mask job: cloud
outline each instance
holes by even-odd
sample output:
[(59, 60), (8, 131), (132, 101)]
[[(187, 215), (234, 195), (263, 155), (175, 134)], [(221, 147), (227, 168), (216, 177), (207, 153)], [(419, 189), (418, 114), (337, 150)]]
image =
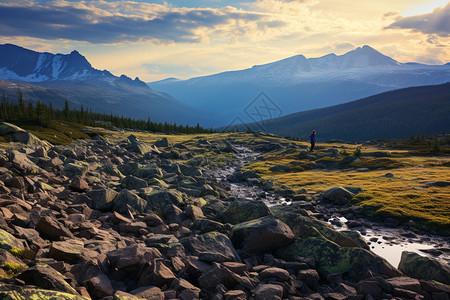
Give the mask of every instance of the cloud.
[(32, 37), (53, 40), (63, 40), (82, 41), (97, 44), (111, 44), (125, 42), (154, 41), (163, 43), (178, 42), (186, 42), (193, 43), (202, 42), (218, 30), (222, 32), (239, 30), (241, 32), (245, 32), (247, 28), (256, 29), (262, 24), (266, 27), (276, 27), (283, 26), (282, 22), (274, 22), (261, 13), (243, 11), (232, 7), (224, 7), (219, 9), (207, 8), (175, 8), (167, 4), (140, 3), (128, 1), (110, 2), (102, 1), (80, 2), (58, 1), (40, 3), (36, 1), (6, 2), (0, 3), (0, 35), (8, 37), (17, 36)]
[(400, 17), (397, 21), (386, 27), (386, 29), (411, 29), (416, 32), (421, 32), (425, 34), (435, 34), (442, 37), (450, 37), (450, 2), (443, 8), (437, 8), (430, 13), (419, 15), (407, 17)]

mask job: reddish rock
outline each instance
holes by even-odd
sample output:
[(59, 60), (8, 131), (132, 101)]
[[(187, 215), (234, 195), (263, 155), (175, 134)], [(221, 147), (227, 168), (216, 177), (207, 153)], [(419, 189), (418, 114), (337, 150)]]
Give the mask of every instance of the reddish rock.
[(74, 235), (63, 225), (55, 219), (49, 216), (42, 216), (39, 220), (36, 226), (36, 230), (39, 231), (42, 236), (47, 238), (51, 240), (57, 240), (61, 238), (61, 237), (65, 237), (74, 238)]
[(152, 284), (157, 286), (162, 287), (166, 285), (170, 285), (170, 284), (176, 277), (170, 269), (160, 260), (151, 262), (141, 275), (139, 281), (139, 285), (148, 285)]
[(395, 277), (393, 278), (387, 279), (387, 283), (394, 289), (396, 288), (413, 291), (417, 293), (421, 293), (421, 285), (419, 281), (419, 280), (413, 278), (407, 277)]
[(89, 189), (89, 185), (88, 184), (84, 179), (79, 176), (75, 176), (72, 180), (69, 186), (70, 188), (71, 189), (77, 192), (83, 192)]
[(298, 278), (299, 278), (305, 282), (311, 289), (316, 290), (317, 290), (319, 286), (319, 282), (320, 278), (318, 273), (316, 270), (312, 269), (308, 269), (306, 270), (300, 270), (298, 273)]
[(150, 300), (164, 300), (164, 294), (159, 287), (153, 286), (143, 286), (130, 292), (130, 294), (134, 295), (138, 297)]
[(110, 280), (105, 274), (100, 274), (96, 276), (91, 278), (83, 283), (86, 287), (88, 290), (90, 295), (98, 299), (101, 298), (111, 296), (114, 294), (114, 290)]
[(260, 277), (263, 279), (268, 278), (272, 278), (276, 280), (281, 282), (288, 281), (290, 278), (289, 272), (283, 269), (275, 267), (272, 267), (265, 269), (260, 273)]
[(282, 299), (283, 295), (283, 288), (281, 285), (269, 284), (261, 284), (256, 287), (254, 294), (255, 298), (255, 299), (262, 300), (277, 300)]
[(246, 300), (247, 298), (246, 294), (244, 291), (240, 290), (228, 290), (224, 295), (224, 300)]
[(72, 240), (61, 241), (57, 242), (52, 242), (48, 253), (48, 257), (55, 258), (53, 259), (65, 261), (71, 263), (75, 263), (81, 260), (83, 256), (84, 248), (84, 243), (79, 240), (72, 239)]

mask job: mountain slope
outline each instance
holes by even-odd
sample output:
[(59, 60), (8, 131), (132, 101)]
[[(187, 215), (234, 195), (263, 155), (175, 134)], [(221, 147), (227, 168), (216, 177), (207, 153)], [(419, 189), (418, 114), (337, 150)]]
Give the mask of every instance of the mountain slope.
[(359, 141), (377, 139), (406, 138), (413, 135), (434, 134), (450, 131), (450, 83), (440, 85), (406, 88), (388, 92), (343, 104), (325, 108), (296, 113), (279, 118), (267, 120), (262, 124), (249, 124), (250, 128), (258, 129), (262, 128), (270, 132), (283, 136), (294, 136), (306, 138), (313, 129), (317, 131), (319, 140), (340, 139), (351, 141)]
[(194, 106), (220, 114), (230, 121), (237, 117), (246, 122), (252, 121), (244, 112), (245, 108), (263, 90), (281, 110), (283, 115), (294, 112), (330, 106), (365, 97), (382, 92), (405, 87), (438, 84), (444, 83), (450, 80), (450, 64), (436, 66), (412, 63), (400, 63), (368, 46), (364, 46), (351, 51), (343, 55), (328, 54), (322, 57), (308, 59), (303, 56), (299, 55), (275, 62), (256, 66), (244, 70), (228, 72), (185, 80), (166, 80), (150, 83), (150, 87), (169, 93), (178, 99)]
[(92, 110), (137, 118), (150, 118), (154, 121), (194, 125), (198, 122), (204, 126), (213, 126), (218, 119), (213, 115), (194, 108), (179, 101), (167, 94), (153, 90), (138, 78), (133, 80), (125, 75), (117, 77), (105, 70), (101, 71), (94, 68), (82, 55), (75, 51), (67, 55), (35, 52), (15, 45), (6, 44), (0, 46), (0, 79), (3, 80), (0, 85), (0, 94), (4, 94), (10, 100), (16, 100), (19, 90), (23, 92), (25, 101), (37, 101), (50, 102), (56, 106), (60, 106), (65, 102), (60, 99), (67, 99), (71, 104), (78, 107), (81, 105)]

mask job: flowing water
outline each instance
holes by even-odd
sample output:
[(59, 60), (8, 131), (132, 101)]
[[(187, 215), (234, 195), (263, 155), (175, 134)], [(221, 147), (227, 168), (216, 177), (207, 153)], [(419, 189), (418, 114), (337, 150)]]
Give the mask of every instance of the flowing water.
[[(445, 237), (420, 234), (416, 234), (411, 231), (399, 228), (388, 228), (380, 224), (365, 220), (369, 227), (360, 227), (350, 229), (359, 231), (369, 245), (372, 252), (384, 258), (393, 266), (398, 267), (400, 260), (403, 251), (411, 251), (423, 256), (427, 256), (440, 259), (450, 264), (450, 239)], [(244, 182), (230, 182), (228, 178), (247, 164), (255, 161), (260, 154), (244, 146), (233, 146), (237, 151), (236, 158), (236, 162), (232, 165), (225, 168), (212, 171), (211, 175), (229, 185), (231, 194), (236, 198), (245, 199), (262, 199), (269, 207), (280, 204), (287, 205), (292, 204), (284, 198), (273, 192), (266, 192), (261, 187)], [(333, 215), (333, 219), (339, 220), (338, 225), (330, 219), (329, 222), (337, 230), (350, 230), (345, 224), (347, 221), (344, 217), (337, 215)]]

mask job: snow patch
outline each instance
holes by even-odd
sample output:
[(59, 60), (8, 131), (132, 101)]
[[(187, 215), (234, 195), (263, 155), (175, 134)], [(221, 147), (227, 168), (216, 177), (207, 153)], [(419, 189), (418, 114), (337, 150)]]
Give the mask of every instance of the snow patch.
[(53, 79), (57, 79), (59, 75), (62, 71), (64, 68), (63, 61), (63, 57), (59, 55), (57, 55), (53, 58), (52, 65), (52, 77)]
[(13, 80), (29, 82), (39, 82), (44, 81), (49, 79), (47, 76), (43, 75), (38, 75), (34, 73), (29, 75), (25, 77), (17, 75), (16, 73), (4, 67), (5, 68), (0, 68), (0, 78), (4, 80)]
[(38, 58), (37, 63), (36, 61), (36, 65), (33, 71), (35, 72), (39, 72), (40, 70), (43, 66), (43, 64), (46, 58), (46, 54), (42, 53), (41, 53)]

